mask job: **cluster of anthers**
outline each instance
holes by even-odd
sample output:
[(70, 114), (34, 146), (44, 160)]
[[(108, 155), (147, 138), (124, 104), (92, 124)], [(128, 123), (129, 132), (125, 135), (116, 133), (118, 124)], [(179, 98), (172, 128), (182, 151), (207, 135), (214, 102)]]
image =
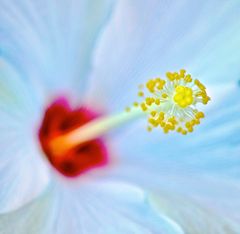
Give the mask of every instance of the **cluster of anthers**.
[[(142, 98), (142, 102), (133, 102), (133, 108), (141, 108), (143, 112), (147, 113), (149, 126), (147, 127), (148, 131), (152, 131), (153, 128), (161, 127), (166, 134), (171, 131), (175, 131), (184, 135), (193, 131), (195, 126), (199, 124), (201, 119), (204, 118), (204, 113), (196, 109), (197, 103), (207, 104), (210, 98), (207, 94), (205, 86), (198, 80), (192, 78), (190, 74), (186, 74), (186, 70), (182, 69), (178, 72), (167, 72), (166, 75), (167, 79), (165, 80), (159, 78), (151, 79), (144, 85), (140, 85), (139, 88), (138, 96)], [(131, 111), (131, 108), (127, 108), (126, 111)]]

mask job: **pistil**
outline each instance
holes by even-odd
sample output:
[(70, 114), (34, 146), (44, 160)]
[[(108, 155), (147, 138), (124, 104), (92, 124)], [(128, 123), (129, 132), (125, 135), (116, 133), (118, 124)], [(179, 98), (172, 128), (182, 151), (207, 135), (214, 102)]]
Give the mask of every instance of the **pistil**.
[(150, 131), (154, 128), (161, 128), (165, 134), (172, 131), (185, 135), (192, 132), (196, 125), (200, 124), (200, 119), (204, 118), (204, 113), (197, 110), (197, 104), (202, 104), (206, 105), (210, 99), (206, 91), (206, 87), (198, 80), (192, 78), (190, 74), (186, 74), (186, 70), (182, 69), (178, 72), (166, 72), (166, 79), (157, 78), (148, 80), (145, 85), (141, 85), (139, 88), (138, 95), (143, 100), (139, 102), (134, 102), (131, 108), (127, 107), (125, 112), (108, 116), (99, 117), (90, 121), (85, 124), (66, 133), (53, 138), (50, 143), (51, 151), (55, 154), (62, 154), (67, 151), (76, 146), (100, 137), (104, 135), (111, 130), (144, 116), (148, 119), (148, 131)]

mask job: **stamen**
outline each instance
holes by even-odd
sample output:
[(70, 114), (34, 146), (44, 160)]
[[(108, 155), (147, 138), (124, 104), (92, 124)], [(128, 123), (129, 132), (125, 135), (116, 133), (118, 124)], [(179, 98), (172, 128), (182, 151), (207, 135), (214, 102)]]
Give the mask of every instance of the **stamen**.
[(204, 117), (204, 113), (197, 110), (196, 106), (200, 103), (206, 105), (211, 98), (207, 95), (206, 88), (199, 80), (192, 78), (190, 74), (186, 74), (186, 70), (182, 69), (178, 72), (167, 72), (166, 75), (167, 79), (163, 79), (159, 78), (151, 79), (145, 83), (145, 89), (141, 88), (141, 92), (144, 93), (144, 98), (140, 104), (143, 112), (148, 113), (148, 121), (149, 125), (147, 129), (150, 131), (150, 129), (159, 127), (162, 128), (164, 133), (167, 133), (171, 131), (175, 131), (184, 135), (188, 133), (193, 132), (195, 126), (200, 124), (200, 119)]
[(111, 116), (101, 117), (90, 122), (64, 135), (59, 136), (52, 140), (51, 145), (52, 150), (56, 153), (60, 152), (62, 153), (77, 145), (96, 138), (111, 130), (142, 116), (147, 115), (148, 121), (147, 131), (151, 132), (153, 128), (162, 128), (163, 132), (166, 133), (173, 131), (185, 135), (188, 133), (193, 132), (195, 126), (199, 124), (201, 119), (204, 118), (204, 113), (200, 111), (195, 107), (200, 103), (206, 105), (210, 99), (206, 91), (206, 87), (198, 80), (192, 78), (190, 74), (186, 74), (186, 70), (182, 69), (178, 72), (167, 72), (166, 75), (167, 79), (156, 78), (148, 80), (145, 85), (139, 85), (138, 97), (143, 100), (140, 102), (133, 102), (132, 107), (126, 107), (125, 112)]

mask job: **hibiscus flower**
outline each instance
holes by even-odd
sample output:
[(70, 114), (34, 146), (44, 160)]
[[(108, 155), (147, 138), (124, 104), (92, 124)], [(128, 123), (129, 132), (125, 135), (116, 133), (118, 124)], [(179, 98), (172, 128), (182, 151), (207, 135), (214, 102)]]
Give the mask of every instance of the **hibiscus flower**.
[[(0, 233), (6, 234), (19, 233), (25, 234), (96, 233), (110, 234), (121, 233), (193, 234), (198, 233), (239, 233), (240, 188), (238, 184), (239, 142), (239, 109), (238, 64), (240, 55), (236, 51), (240, 38), (239, 27), (240, 21), (239, 14), (240, 4), (236, 1), (159, 1), (131, 1), (43, 0), (0, 0), (0, 144)], [(202, 110), (195, 109), (197, 104), (207, 104), (211, 96), (211, 102)]]

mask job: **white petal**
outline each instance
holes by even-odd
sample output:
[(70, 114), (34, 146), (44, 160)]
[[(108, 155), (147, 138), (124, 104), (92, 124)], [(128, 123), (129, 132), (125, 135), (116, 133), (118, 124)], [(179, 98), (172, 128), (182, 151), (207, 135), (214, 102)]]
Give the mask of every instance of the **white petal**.
[(63, 91), (72, 93), (76, 91), (79, 98), (81, 93), (79, 87), (83, 88), (83, 81), (90, 67), (92, 52), (101, 28), (109, 17), (113, 4), (112, 0), (105, 0), (100, 3), (85, 1), (49, 1), (41, 0), (37, 1), (31, 0), (1, 0), (0, 5), (0, 56), (0, 128), (1, 132), (0, 143), (1, 154), (0, 159), (0, 213), (18, 208), (38, 195), (49, 181), (48, 172), (37, 139), (38, 129), (45, 107), (51, 96), (56, 95)]
[(25, 78), (31, 81), (36, 89), (44, 93), (58, 94), (67, 93), (80, 92), (84, 87), (87, 75), (91, 66), (91, 58), (96, 41), (102, 27), (110, 15), (113, 3), (113, 0), (104, 0), (100, 2), (91, 2), (87, 0), (62, 0), (58, 1), (54, 0), (49, 1), (47, 0), (9, 0), (1, 0), (0, 5), (0, 23), (1, 33), (0, 37), (1, 47), (1, 55), (15, 65), (19, 71), (23, 73)]
[(240, 176), (240, 160), (239, 156), (240, 148), (239, 132), (240, 126), (240, 106), (239, 102), (240, 96), (239, 88), (235, 84), (227, 93), (223, 91), (219, 97), (213, 89), (212, 103), (206, 113), (206, 117), (193, 133), (185, 137), (174, 133), (166, 135), (159, 129), (151, 133), (146, 133), (146, 120), (140, 121), (121, 134), (115, 137), (114, 144), (119, 157), (118, 164), (114, 172), (115, 177), (132, 181), (141, 185), (150, 187), (151, 189), (160, 188), (193, 197), (203, 203), (211, 209), (216, 210), (221, 214), (240, 220), (240, 202), (239, 198), (240, 194), (239, 180)]
[(171, 194), (166, 194), (159, 192), (151, 194), (150, 198), (152, 206), (158, 211), (165, 214), (173, 219), (180, 224), (186, 234), (210, 234), (214, 233), (221, 234), (228, 234), (230, 233), (234, 234), (238, 234), (240, 229), (240, 225), (236, 222), (229, 220), (228, 216), (222, 216), (216, 213), (211, 212), (211, 210), (207, 209), (199, 204), (195, 203), (188, 198), (175, 195)]
[(94, 233), (99, 234), (154, 234), (183, 234), (181, 228), (173, 221), (164, 217), (159, 213), (154, 212), (150, 207), (145, 193), (140, 189), (124, 182), (112, 181), (107, 181), (101, 182), (96, 180), (94, 183), (89, 183), (77, 185), (68, 183), (64, 189), (62, 185), (50, 188), (45, 195), (33, 202), (29, 205), (15, 212), (0, 216), (0, 230), (5, 234), (12, 234), (13, 229), (11, 224), (14, 223), (14, 230), (18, 229), (18, 234), (24, 234), (28, 233), (35, 234), (63, 234), (68, 233), (75, 234), (90, 234)]
[(177, 2), (172, 0), (150, 0), (148, 1), (140, 0), (130, 1), (124, 0), (119, 2), (116, 8), (115, 13), (105, 30), (101, 41), (96, 52), (95, 61), (92, 74), (91, 92), (87, 92), (88, 104), (97, 106), (102, 105), (102, 108), (120, 111), (124, 109), (127, 105), (131, 105), (136, 98), (137, 86), (148, 79), (160, 76), (165, 76), (165, 72), (170, 71), (176, 71), (181, 68), (185, 68), (189, 72), (195, 77), (207, 84), (234, 81), (238, 80), (239, 72), (239, 65), (240, 55), (235, 51), (238, 47), (240, 38), (240, 34), (238, 29), (240, 24), (240, 3), (237, 1), (225, 1), (220, 4), (218, 0), (212, 0), (196, 1), (186, 0)]
[(37, 129), (35, 129), (36, 120), (40, 117), (39, 111), (40, 109), (39, 102), (30, 85), (17, 74), (12, 67), (0, 59), (0, 132), (0, 150), (1, 148), (0, 158), (0, 213), (15, 209), (28, 202), (32, 199), (39, 195), (46, 186), (48, 182), (48, 172), (37, 144)]

